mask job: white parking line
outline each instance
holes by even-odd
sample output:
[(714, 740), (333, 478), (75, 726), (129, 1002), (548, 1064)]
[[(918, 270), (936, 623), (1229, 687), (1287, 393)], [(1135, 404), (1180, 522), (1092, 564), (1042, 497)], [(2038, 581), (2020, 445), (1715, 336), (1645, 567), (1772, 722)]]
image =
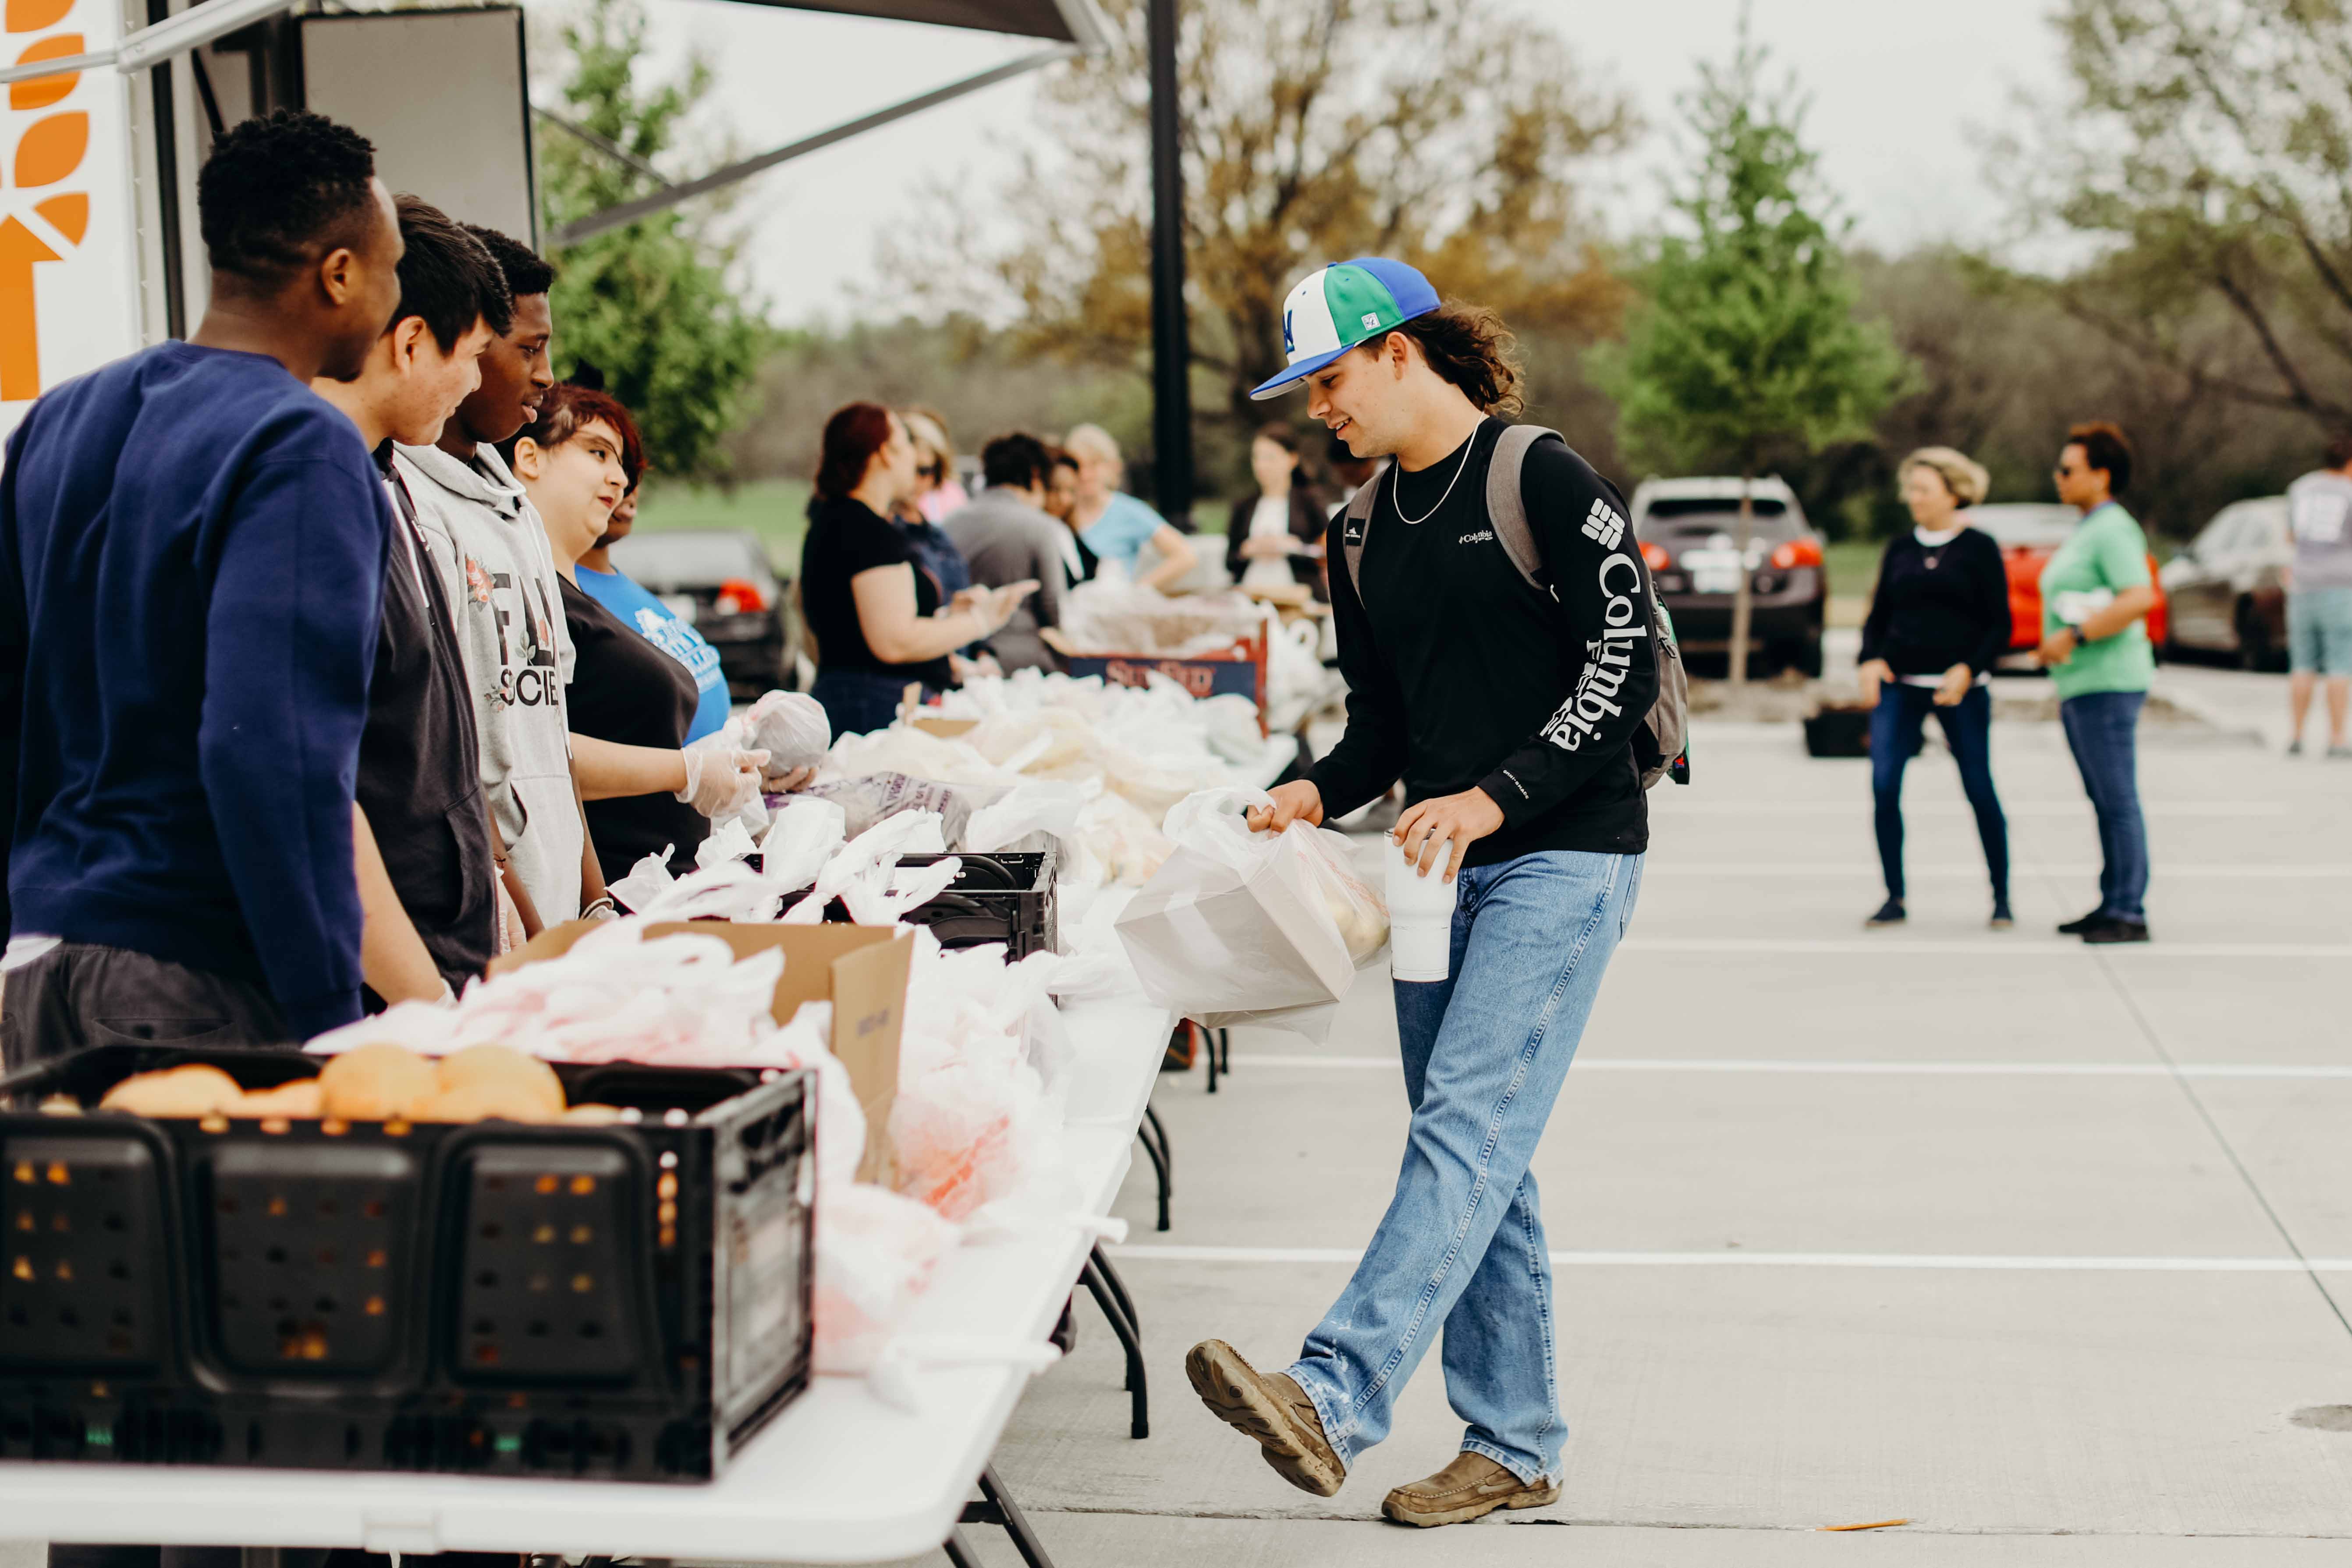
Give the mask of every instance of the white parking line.
[[(1883, 871), (1875, 861), (1751, 863), (1742, 862), (1685, 862), (1653, 858), (1644, 866), (1644, 880), (1663, 876), (1676, 877), (1796, 879), (1878, 879)], [(2287, 866), (2229, 865), (2180, 865), (2167, 860), (2159, 868), (2161, 879), (2316, 880), (2352, 879), (2352, 863)], [(1983, 882), (1987, 874), (1982, 863), (1906, 867), (1910, 879), (1952, 879)], [(2086, 862), (2018, 867), (2018, 870), (2050, 876), (2096, 877), (2102, 868), (2096, 864)]]
[[(1760, 794), (1749, 799), (1667, 799), (1656, 814), (1666, 818), (1692, 816), (1852, 816), (1865, 822), (1870, 814), (1870, 801), (1840, 798), (1789, 799)], [(2143, 801), (2142, 811), (2147, 816), (2240, 819), (2255, 816), (2280, 816), (2300, 809), (2287, 802), (2273, 800)], [(2092, 809), (2086, 798), (2053, 801), (2002, 801), (2003, 814), (2011, 818), (2090, 816)], [(1905, 802), (1906, 816), (1972, 816), (1972, 809), (1963, 802), (1928, 800)]]
[[(1571, 1071), (1790, 1075), (2170, 1078), (2177, 1070), (2161, 1063), (2000, 1061), (1897, 1062), (1841, 1059), (1629, 1058), (1579, 1057)], [(2352, 1080), (2352, 1066), (2283, 1064), (2183, 1063), (2177, 1069), (2179, 1076), (2200, 1079)], [(1402, 1070), (1397, 1057), (1331, 1056), (1244, 1052), (1236, 1070), (1244, 1073), (1254, 1068), (1323, 1070)]]
[[(2352, 1258), (2298, 1258), (2292, 1257), (2215, 1257), (1919, 1254), (1812, 1252), (1562, 1250), (1548, 1254), (1554, 1267), (1701, 1268), (1722, 1267), (1925, 1270), (2297, 1274), (2297, 1272), (2352, 1273)], [(1127, 1244), (1107, 1247), (1105, 1251), (1122, 1261), (1283, 1265), (1357, 1263), (1362, 1252), (1356, 1248), (1234, 1247)]]
[(1863, 955), (1955, 956), (1974, 958), (2083, 956), (2095, 952), (2131, 959), (2352, 959), (2352, 943), (2249, 943), (2165, 942), (2117, 944), (2093, 949), (2075, 940), (2018, 938), (1990, 933), (1976, 938), (1930, 939), (1867, 935), (1846, 938), (1630, 937), (1618, 949), (1624, 952), (1691, 955)]

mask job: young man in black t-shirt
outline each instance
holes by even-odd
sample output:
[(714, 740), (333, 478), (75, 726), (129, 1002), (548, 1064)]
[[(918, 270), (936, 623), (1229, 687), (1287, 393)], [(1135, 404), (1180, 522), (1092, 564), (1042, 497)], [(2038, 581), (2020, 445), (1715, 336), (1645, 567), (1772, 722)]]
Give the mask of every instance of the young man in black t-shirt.
[(1562, 442), (1540, 440), (1526, 453), (1520, 488), (1549, 592), (1515, 566), (1486, 510), (1487, 472), (1507, 417), (1520, 407), (1508, 336), (1490, 311), (1442, 303), (1418, 271), (1380, 258), (1327, 267), (1292, 290), (1284, 315), (1290, 365), (1255, 395), (1307, 386), (1309, 411), (1360, 458), (1393, 457), (1364, 528), (1355, 573), (1335, 548), (1330, 580), (1349, 722), (1335, 749), (1250, 819), (1261, 830), (1344, 815), (1404, 781), (1407, 804), (1391, 839), (1456, 890), (1448, 979), (1393, 987), (1412, 1121), (1394, 1199), (1348, 1286), (1286, 1373), (1262, 1375), (1221, 1340), (1195, 1346), (1187, 1371), (1212, 1411), (1258, 1439), (1272, 1468), (1303, 1489), (1331, 1496), (1357, 1455), (1387, 1435), (1396, 1397), (1443, 1326), (1447, 1393), (1467, 1426), (1459, 1458), (1436, 1475), (1389, 1493), (1382, 1511), (1400, 1522), (1433, 1526), (1556, 1501), (1561, 1442), (1546, 1246), (1529, 1163), (1612, 953), (1631, 921), (1649, 835), (1636, 738), (1656, 693), (1647, 574), (1617, 491)]
[(479, 387), (483, 353), (511, 324), (512, 300), (499, 268), (481, 243), (445, 214), (413, 195), (395, 203), (405, 247), (399, 268), (401, 300), (361, 375), (350, 383), (316, 382), (313, 388), (350, 416), (374, 455), (394, 517), (355, 787), (354, 834), (363, 918), (362, 969), (373, 1006), (440, 998), (463, 988), (497, 954), (494, 870), (472, 706), (448, 601), (405, 480), (392, 470), (392, 442), (429, 446), (461, 403)]

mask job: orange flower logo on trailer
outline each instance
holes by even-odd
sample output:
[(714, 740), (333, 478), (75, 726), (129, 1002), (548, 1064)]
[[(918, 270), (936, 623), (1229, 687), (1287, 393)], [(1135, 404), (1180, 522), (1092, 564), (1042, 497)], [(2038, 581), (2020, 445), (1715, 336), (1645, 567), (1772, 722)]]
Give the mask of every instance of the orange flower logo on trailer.
[[(30, 400), (42, 391), (37, 307), (37, 268), (63, 258), (58, 245), (79, 247), (90, 224), (88, 191), (58, 188), (81, 171), (89, 147), (90, 123), (87, 110), (57, 108), (74, 93), (79, 72), (13, 81), (7, 88), (8, 129), (16, 133), (14, 150), (0, 175), (0, 403)], [(88, 52), (81, 33), (51, 30), (68, 20), (76, 0), (5, 0), (5, 60), (15, 66), (70, 58)]]

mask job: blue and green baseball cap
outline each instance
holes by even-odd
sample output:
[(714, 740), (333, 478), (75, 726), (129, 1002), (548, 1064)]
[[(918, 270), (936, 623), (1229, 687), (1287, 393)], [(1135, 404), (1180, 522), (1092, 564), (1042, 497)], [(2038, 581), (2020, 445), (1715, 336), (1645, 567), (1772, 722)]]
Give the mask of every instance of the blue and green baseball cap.
[(1255, 388), (1250, 396), (1260, 401), (1289, 391), (1351, 349), (1413, 318), (1437, 310), (1441, 302), (1435, 290), (1418, 269), (1387, 258), (1363, 257), (1325, 267), (1299, 282), (1286, 298), (1283, 314), (1284, 342), (1288, 363), (1285, 371)]

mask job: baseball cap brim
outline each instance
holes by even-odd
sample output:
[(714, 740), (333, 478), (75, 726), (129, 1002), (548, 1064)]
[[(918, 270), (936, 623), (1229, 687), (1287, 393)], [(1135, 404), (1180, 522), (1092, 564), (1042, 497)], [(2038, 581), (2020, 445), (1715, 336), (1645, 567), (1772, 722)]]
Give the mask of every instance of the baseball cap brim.
[(1282, 372), (1253, 390), (1249, 395), (1254, 400), (1265, 400), (1286, 393), (1303, 384), (1307, 378), (1349, 353), (1360, 344), (1347, 344), (1288, 366)]

